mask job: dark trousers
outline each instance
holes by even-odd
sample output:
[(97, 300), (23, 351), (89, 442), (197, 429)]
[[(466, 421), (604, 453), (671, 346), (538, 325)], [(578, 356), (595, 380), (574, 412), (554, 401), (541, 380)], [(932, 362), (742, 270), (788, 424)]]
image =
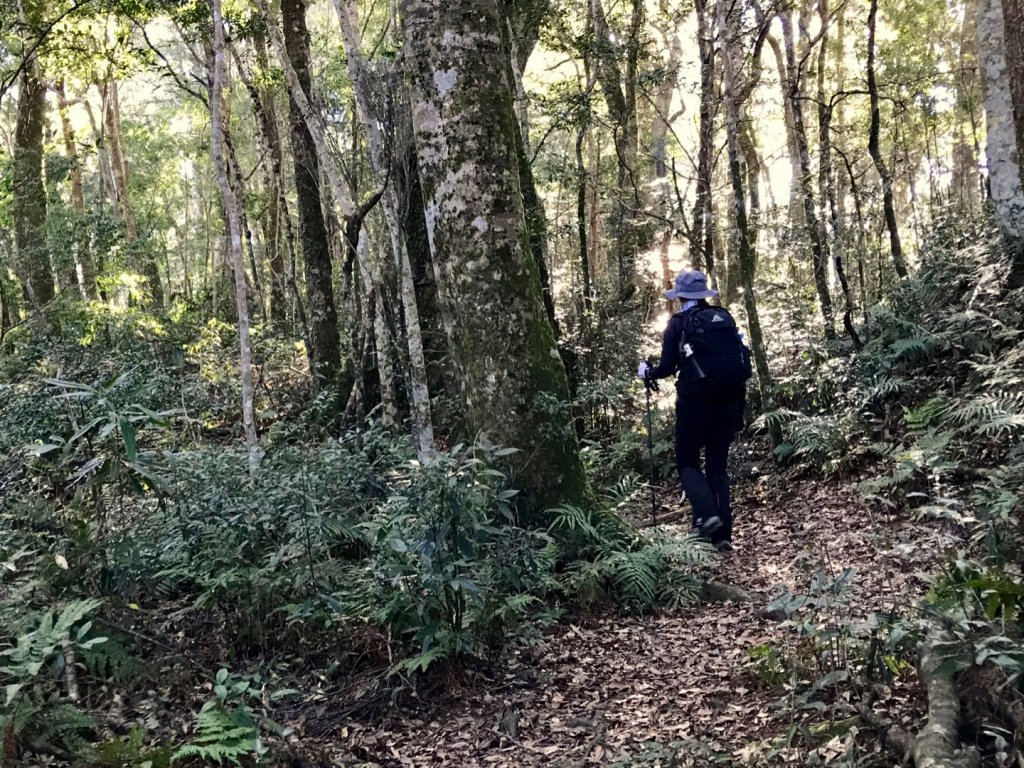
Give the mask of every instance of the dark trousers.
[[(691, 503), (695, 527), (698, 520), (705, 520), (716, 515), (722, 520), (723, 526), (711, 535), (713, 542), (732, 541), (732, 521), (727, 463), (728, 451), (742, 417), (743, 407), (742, 398), (718, 399), (679, 394), (676, 405), (676, 425), (675, 436), (677, 467), (682, 488)], [(701, 457), (702, 449), (704, 453), (703, 472)]]

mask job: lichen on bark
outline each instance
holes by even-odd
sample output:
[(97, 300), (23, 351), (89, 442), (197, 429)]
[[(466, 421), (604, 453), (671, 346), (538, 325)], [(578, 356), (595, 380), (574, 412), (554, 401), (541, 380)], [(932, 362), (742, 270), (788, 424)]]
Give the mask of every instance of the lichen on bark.
[(524, 491), (524, 503), (535, 510), (566, 501), (578, 501), (586, 494), (586, 483), (569, 414), (567, 378), (543, 304), (539, 271), (530, 253), (516, 153), (516, 121), (508, 55), (501, 34), (503, 20), (497, 0), (405, 0), (401, 3), (405, 62), (410, 86), (416, 147), (429, 238), (452, 356), (462, 375), (462, 396), (466, 403), (465, 436), (521, 449), (508, 463), (513, 482)]

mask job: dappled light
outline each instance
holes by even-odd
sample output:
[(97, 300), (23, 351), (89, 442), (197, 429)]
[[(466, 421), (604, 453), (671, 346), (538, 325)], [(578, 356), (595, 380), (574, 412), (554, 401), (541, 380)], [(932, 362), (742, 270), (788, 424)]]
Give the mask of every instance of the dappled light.
[(1024, 767), (1024, 0), (199, 0), (8, 0), (0, 27), (0, 767), (385, 766), (996, 768)]

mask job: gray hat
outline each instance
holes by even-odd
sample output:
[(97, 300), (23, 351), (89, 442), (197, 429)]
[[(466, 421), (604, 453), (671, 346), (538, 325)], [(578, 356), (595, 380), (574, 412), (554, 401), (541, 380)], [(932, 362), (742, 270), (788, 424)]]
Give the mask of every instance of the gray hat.
[(707, 279), (704, 273), (696, 270), (692, 270), (679, 273), (676, 277), (674, 288), (663, 294), (670, 299), (703, 299), (717, 296), (720, 292), (708, 288)]

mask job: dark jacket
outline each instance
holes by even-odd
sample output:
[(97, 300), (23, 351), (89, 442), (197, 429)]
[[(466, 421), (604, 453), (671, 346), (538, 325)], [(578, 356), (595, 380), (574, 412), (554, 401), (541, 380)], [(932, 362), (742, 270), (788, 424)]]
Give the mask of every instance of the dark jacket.
[[(707, 302), (702, 301), (688, 310), (675, 313), (670, 319), (663, 336), (662, 354), (658, 364), (650, 370), (648, 376), (652, 379), (663, 379), (677, 374), (685, 366), (694, 364), (692, 360), (688, 361), (681, 349), (683, 342), (689, 315), (709, 306)], [(680, 397), (694, 397), (706, 400), (725, 401), (745, 398), (745, 386), (731, 387), (727, 389), (713, 385), (708, 381), (697, 381), (694, 375), (680, 375), (676, 382), (677, 391)]]

